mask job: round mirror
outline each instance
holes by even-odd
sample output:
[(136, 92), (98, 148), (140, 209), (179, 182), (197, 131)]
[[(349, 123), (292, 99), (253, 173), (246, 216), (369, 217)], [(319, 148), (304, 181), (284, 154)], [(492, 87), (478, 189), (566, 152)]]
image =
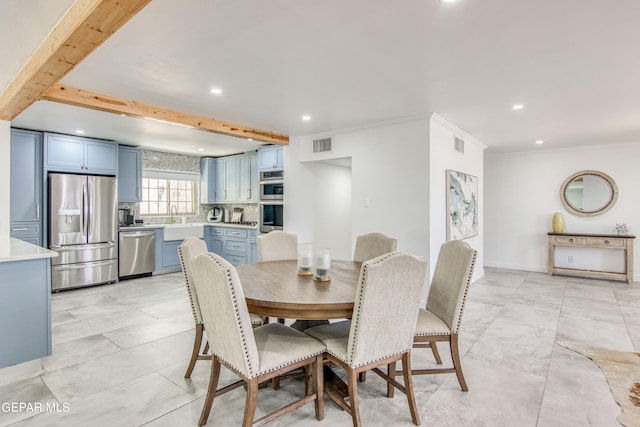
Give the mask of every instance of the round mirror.
[(594, 216), (602, 214), (612, 208), (616, 201), (618, 196), (618, 189), (614, 180), (609, 176), (601, 172), (590, 170), (575, 173), (566, 179), (561, 188), (560, 194), (563, 205), (570, 213), (581, 216)]

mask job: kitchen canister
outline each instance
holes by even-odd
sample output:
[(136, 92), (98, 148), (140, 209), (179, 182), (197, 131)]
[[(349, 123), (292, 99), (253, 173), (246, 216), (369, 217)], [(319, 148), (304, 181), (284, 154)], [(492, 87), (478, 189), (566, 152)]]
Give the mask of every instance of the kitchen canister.
[(564, 218), (562, 213), (558, 212), (557, 212), (553, 214), (552, 227), (553, 233), (560, 234), (564, 232)]

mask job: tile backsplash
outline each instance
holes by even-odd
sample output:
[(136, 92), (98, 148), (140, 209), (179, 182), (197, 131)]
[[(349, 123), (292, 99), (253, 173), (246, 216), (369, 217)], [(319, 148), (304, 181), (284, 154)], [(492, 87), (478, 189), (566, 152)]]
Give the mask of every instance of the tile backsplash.
[[(150, 169), (200, 173), (200, 157), (174, 153), (159, 152), (147, 149), (143, 150), (142, 163), (143, 169)], [(187, 223), (193, 223), (206, 222), (207, 211), (215, 207), (226, 208), (232, 211), (235, 208), (242, 208), (244, 212), (243, 217), (243, 221), (258, 221), (258, 204), (226, 204), (222, 205), (206, 204), (199, 204), (198, 210), (198, 214), (185, 217)], [(145, 224), (164, 224), (169, 222), (169, 215), (165, 216), (146, 216), (142, 217)], [(133, 213), (135, 219), (140, 219), (140, 212), (139, 203), (119, 203), (117, 208), (124, 209), (130, 209)]]

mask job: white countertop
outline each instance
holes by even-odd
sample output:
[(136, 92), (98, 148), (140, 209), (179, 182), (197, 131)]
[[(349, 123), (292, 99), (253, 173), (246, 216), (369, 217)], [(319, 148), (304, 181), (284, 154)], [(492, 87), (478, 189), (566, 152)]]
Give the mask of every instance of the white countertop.
[(58, 254), (42, 247), (31, 244), (15, 238), (5, 238), (0, 240), (0, 262), (9, 262), (29, 260), (43, 258), (50, 258), (57, 257)]
[(178, 227), (182, 225), (199, 225), (208, 226), (225, 227), (236, 228), (253, 229), (257, 229), (258, 225), (253, 225), (237, 224), (218, 222), (206, 222), (202, 223), (187, 223), (183, 224), (179, 223), (173, 224), (146, 224), (131, 226), (123, 227), (119, 227), (119, 231), (135, 231), (147, 229), (153, 229), (171, 227)]

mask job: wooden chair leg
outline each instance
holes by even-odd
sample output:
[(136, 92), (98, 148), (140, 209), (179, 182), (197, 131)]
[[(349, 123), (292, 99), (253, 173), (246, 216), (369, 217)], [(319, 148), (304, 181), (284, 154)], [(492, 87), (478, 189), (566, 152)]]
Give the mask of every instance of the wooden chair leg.
[(437, 342), (434, 341), (430, 343), (430, 347), (431, 347), (434, 358), (437, 364), (442, 364), (442, 360), (439, 353), (437, 346)]
[(358, 373), (358, 378), (359, 382), (365, 382), (366, 380), (366, 371), (365, 371)]
[[(387, 373), (390, 378), (395, 379), (396, 373), (396, 362), (391, 362), (393, 363), (388, 364), (388, 369)], [(394, 397), (394, 393), (395, 387), (389, 382), (387, 382), (387, 396), (388, 398), (392, 398)]]
[(316, 394), (315, 408), (316, 418), (318, 421), (322, 421), (324, 418), (324, 386), (323, 365), (324, 367), (323, 358), (323, 354), (316, 356), (316, 361), (312, 366), (313, 371), (314, 387)]
[(279, 390), (280, 388), (280, 378), (279, 376), (277, 377), (272, 378), (272, 389), (275, 390)]
[(209, 351), (209, 344), (208, 339), (207, 341), (204, 348), (203, 353), (203, 354), (207, 354)]
[(253, 425), (253, 421), (255, 414), (257, 401), (258, 387), (258, 382), (256, 378), (254, 378), (249, 380), (248, 385), (247, 396), (246, 400), (244, 417), (242, 427), (249, 427)]
[(458, 334), (452, 334), (450, 337), (450, 344), (451, 354), (456, 374), (461, 387), (464, 392), (469, 391), (462, 371), (461, 363), (459, 355), (458, 342)]
[(412, 381), (411, 366), (410, 358), (411, 352), (409, 351), (403, 355), (402, 361), (403, 369), (404, 384), (411, 414), (412, 420), (415, 425), (420, 425), (420, 421), (416, 403), (415, 398)]
[(220, 371), (220, 363), (216, 356), (212, 356), (212, 360), (210, 378), (207, 393), (204, 404), (198, 424), (200, 426), (206, 424), (210, 413), (214, 398), (216, 394)]
[(195, 366), (195, 364), (198, 359), (200, 352), (203, 335), (204, 325), (200, 323), (196, 325), (195, 335), (191, 358), (188, 367), (184, 376), (184, 378), (190, 378), (192, 372)]
[(357, 375), (353, 369), (349, 368), (347, 373), (348, 379), (348, 384), (349, 398), (352, 418), (354, 427), (361, 427), (361, 421), (359, 411), (359, 406), (357, 390)]

